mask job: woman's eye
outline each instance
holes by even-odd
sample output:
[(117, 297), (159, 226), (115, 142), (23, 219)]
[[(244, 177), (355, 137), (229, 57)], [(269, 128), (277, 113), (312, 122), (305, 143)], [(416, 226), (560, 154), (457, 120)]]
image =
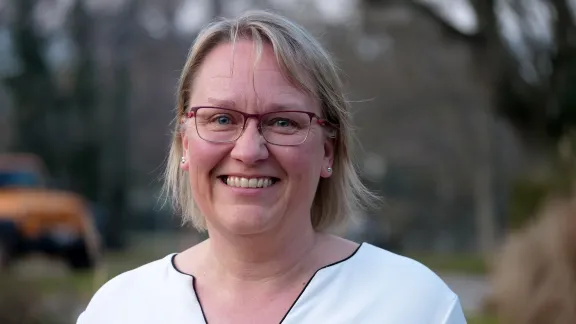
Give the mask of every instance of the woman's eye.
[(276, 120), (274, 124), (275, 124), (275, 126), (283, 127), (287, 127), (290, 126), (290, 122), (286, 120)]
[(293, 121), (289, 119), (284, 119), (278, 118), (270, 121), (270, 125), (274, 127), (284, 128), (288, 127), (292, 127), (296, 126), (296, 123)]
[(219, 116), (215, 118), (216, 123), (220, 124), (221, 125), (226, 125), (231, 123), (231, 119), (227, 116)]

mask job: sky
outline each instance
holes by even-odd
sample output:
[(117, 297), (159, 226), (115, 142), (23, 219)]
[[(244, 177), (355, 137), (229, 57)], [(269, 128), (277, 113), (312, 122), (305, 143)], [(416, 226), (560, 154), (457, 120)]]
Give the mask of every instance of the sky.
[[(225, 15), (234, 15), (252, 6), (256, 2), (266, 2), (274, 7), (301, 15), (308, 15), (316, 19), (320, 16), (322, 21), (336, 24), (348, 21), (353, 18), (359, 0), (266, 0), (262, 1), (250, 0), (224, 0)], [(433, 7), (453, 25), (464, 33), (473, 33), (476, 29), (476, 19), (468, 0), (418, 0)], [(208, 21), (210, 13), (210, 0), (183, 0), (178, 12), (174, 23), (177, 30), (187, 33), (194, 33)], [(41, 23), (45, 29), (51, 30), (60, 26), (67, 11), (75, 0), (38, 0), (40, 4), (36, 13), (36, 17)], [(117, 11), (125, 4), (127, 0), (80, 0), (85, 2), (92, 11), (111, 13)], [(547, 9), (542, 4), (542, 0), (522, 0), (534, 3), (538, 9), (533, 11), (534, 18), (539, 27), (534, 29), (535, 31), (542, 30), (541, 20), (546, 16)], [(505, 26), (506, 32), (512, 38), (517, 37), (512, 34), (520, 32), (513, 26), (515, 19), (510, 14), (505, 12), (501, 20)], [(144, 14), (158, 25), (164, 24), (158, 21), (163, 19), (149, 10)], [(4, 7), (8, 0), (0, 0), (0, 10)], [(576, 12), (576, 0), (569, 0), (571, 4)], [(504, 4), (512, 0), (500, 0), (500, 3)], [(548, 35), (538, 35), (543, 38)], [(149, 28), (154, 28), (153, 23)]]
[[(537, 69), (530, 63), (534, 60), (526, 41), (541, 43), (545, 45), (551, 44), (552, 38), (549, 23), (552, 13), (542, 0), (520, 0), (532, 4), (528, 13), (530, 18), (523, 25), (508, 3), (515, 0), (499, 0), (499, 13), (503, 36), (512, 50), (523, 63), (522, 72), (527, 80), (537, 80)], [(305, 21), (318, 21), (331, 24), (339, 24), (350, 22), (354, 17), (359, 0), (223, 0), (226, 16), (237, 14), (251, 7), (257, 2), (266, 2), (276, 8), (292, 14)], [(207, 23), (211, 13), (210, 0), (183, 0), (173, 23), (159, 10), (152, 5), (155, 1), (147, 1), (139, 17), (142, 26), (146, 28), (152, 37), (162, 38), (172, 26), (176, 31), (185, 34), (194, 33)], [(473, 34), (477, 28), (476, 18), (468, 0), (418, 0), (431, 6), (449, 22), (463, 33)], [(39, 5), (35, 13), (35, 18), (45, 33), (59, 30), (68, 11), (75, 0), (39, 0)], [(122, 8), (127, 0), (79, 0), (85, 2), (90, 10), (102, 13), (114, 13)], [(56, 47), (50, 50), (56, 59), (62, 52), (62, 46), (69, 46), (64, 42), (56, 39)], [(7, 0), (0, 0), (0, 13), (5, 12)], [(0, 30), (0, 45), (7, 43), (2, 30)], [(6, 46), (1, 46), (0, 56), (6, 57)], [(576, 0), (569, 0), (572, 7), (576, 16)], [(0, 74), (4, 68), (8, 64), (0, 64)]]
[(463, 33), (472, 34), (477, 30), (477, 22), (472, 8), (467, 0), (420, 0), (420, 2), (427, 4), (433, 7), (448, 21), (455, 27)]
[[(317, 13), (320, 14), (323, 22), (334, 23), (343, 23), (349, 21), (352, 17), (357, 6), (358, 0), (267, 0), (268, 3), (275, 8), (297, 13), (300, 18), (307, 19), (302, 15), (307, 15), (311, 18), (317, 19)], [(178, 29), (184, 32), (196, 32), (208, 21), (210, 12), (210, 0), (187, 0), (183, 1), (175, 22)], [(224, 0), (225, 15), (235, 15), (249, 8), (253, 5), (254, 1), (248, 0)]]

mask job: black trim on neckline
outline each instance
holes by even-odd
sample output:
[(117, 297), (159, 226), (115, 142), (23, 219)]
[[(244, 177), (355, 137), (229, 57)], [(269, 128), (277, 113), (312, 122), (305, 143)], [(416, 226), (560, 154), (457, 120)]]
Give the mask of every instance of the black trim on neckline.
[(204, 310), (200, 301), (199, 295), (197, 294), (196, 287), (196, 278), (191, 274), (186, 273), (178, 269), (175, 263), (175, 257), (179, 254), (175, 252), (171, 258), (171, 264), (174, 270), (181, 274), (191, 277), (192, 282), (192, 286), (193, 292), (197, 301), (203, 317), (205, 323), (208, 324), (207, 318), (205, 314)]
[(182, 272), (183, 271), (179, 270), (175, 264), (175, 257), (180, 253), (174, 253), (171, 258), (171, 264), (174, 270), (181, 274), (194, 278), (194, 276), (190, 274)]
[(304, 293), (309, 285), (315, 277), (317, 273), (324, 269), (337, 265), (346, 261), (352, 258), (360, 249), (363, 246), (364, 242), (362, 242), (349, 256), (343, 259), (327, 265), (320, 268), (316, 270), (299, 294), (290, 307), (286, 312), (283, 317), (278, 324), (282, 324), (289, 314), (300, 298)]
[(193, 291), (197, 301), (203, 317), (205, 323), (208, 324), (208, 322), (204, 309), (202, 305), (198, 293), (197, 295), (196, 286), (196, 279), (194, 276), (190, 276), (192, 277), (192, 285)]
[[(312, 281), (319, 272), (324, 269), (337, 265), (346, 261), (352, 258), (358, 252), (365, 242), (361, 242), (358, 246), (350, 255), (345, 258), (340, 260), (324, 266), (316, 270), (299, 294), (290, 307), (286, 312), (278, 324), (282, 324), (288, 316), (293, 308), (300, 299)], [(179, 254), (175, 252), (171, 258), (171, 264), (174, 270), (179, 273), (187, 276), (191, 277), (192, 281), (192, 288), (202, 314), (205, 323), (208, 324), (208, 321), (196, 290), (196, 278), (191, 274), (183, 272), (177, 268), (175, 262), (175, 257)]]

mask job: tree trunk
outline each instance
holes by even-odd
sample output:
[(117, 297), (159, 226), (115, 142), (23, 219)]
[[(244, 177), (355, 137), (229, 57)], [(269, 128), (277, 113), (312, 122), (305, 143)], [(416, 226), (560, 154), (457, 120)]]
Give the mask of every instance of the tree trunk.
[(35, 31), (32, 20), (35, 1), (31, 0), (13, 0), (12, 5), (15, 10), (15, 17), (10, 27), (13, 37), (16, 53), (23, 66), (20, 74), (3, 80), (10, 92), (16, 108), (13, 113), (14, 141), (11, 146), (11, 150), (16, 151), (36, 153), (44, 161), (49, 171), (53, 173), (58, 173), (62, 167), (58, 152), (55, 149), (53, 144), (58, 142), (55, 138), (54, 125), (50, 124), (50, 115), (62, 110), (63, 103), (59, 99), (48, 68), (42, 56), (42, 41)]
[(416, 0), (407, 2), (414, 9), (438, 23), (447, 37), (469, 44), (474, 66), (474, 75), (486, 91), (486, 102), (478, 106), (479, 118), (473, 126), (475, 130), (474, 134), (477, 145), (472, 163), (475, 164), (475, 170), (472, 176), (474, 208), (474, 215), (476, 231), (477, 246), (484, 253), (489, 253), (496, 245), (497, 221), (496, 223), (495, 194), (493, 188), (493, 175), (494, 152), (492, 148), (493, 134), (493, 115), (500, 101), (498, 88), (504, 74), (508, 70), (506, 53), (501, 41), (495, 9), (495, 0), (470, 0), (476, 13), (478, 24), (478, 31), (475, 35), (464, 34), (445, 21), (434, 9)]
[(477, 245), (481, 252), (485, 254), (491, 253), (496, 246), (496, 238), (497, 226), (495, 208), (495, 196), (493, 182), (494, 178), (493, 163), (493, 133), (491, 115), (487, 109), (481, 113), (479, 118), (476, 120), (477, 124), (476, 141), (477, 145), (477, 157), (474, 162), (473, 186), (475, 213), (475, 223), (477, 234)]
[[(78, 49), (78, 63), (75, 70), (75, 80), (72, 97), (72, 106), (67, 121), (69, 122), (68, 129), (78, 130), (73, 135), (67, 158), (67, 169), (70, 175), (71, 188), (83, 194), (91, 201), (98, 201), (100, 173), (100, 143), (98, 134), (101, 130), (96, 122), (98, 90), (96, 84), (96, 74), (92, 33), (93, 23), (84, 6), (84, 2), (77, 1), (72, 12), (71, 21), (72, 32), (74, 41)], [(80, 123), (81, 127), (73, 124)]]
[(135, 29), (137, 25), (136, 19), (138, 0), (132, 0), (125, 8), (123, 14), (119, 15), (114, 36), (113, 46), (115, 55), (112, 64), (112, 68), (114, 79), (113, 89), (107, 109), (105, 118), (107, 125), (103, 140), (103, 169), (102, 197), (107, 207), (108, 217), (105, 233), (107, 246), (112, 249), (122, 248), (126, 244), (125, 230), (129, 213), (128, 206), (129, 176), (130, 171), (129, 164), (130, 146), (130, 125), (129, 118), (131, 102), (131, 73), (130, 66), (132, 51), (136, 36)]

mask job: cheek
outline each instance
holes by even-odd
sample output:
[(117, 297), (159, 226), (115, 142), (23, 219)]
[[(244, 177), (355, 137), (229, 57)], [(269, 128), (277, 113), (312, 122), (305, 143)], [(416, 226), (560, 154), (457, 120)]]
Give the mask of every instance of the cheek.
[(226, 153), (226, 147), (217, 145), (205, 141), (196, 137), (191, 137), (188, 143), (188, 152), (189, 168), (190, 178), (198, 180), (205, 179), (210, 176), (210, 172), (222, 159)]
[(306, 180), (314, 182), (314, 175), (319, 174), (322, 163), (323, 151), (323, 147), (313, 143), (309, 143), (307, 146), (306, 143), (298, 147), (286, 148), (277, 154), (276, 157), (289, 176), (293, 176), (297, 179), (301, 177), (306, 177)]
[(225, 145), (217, 145), (205, 141), (201, 139), (192, 137), (188, 142), (188, 152), (187, 152), (189, 164), (188, 171), (189, 181), (192, 193), (192, 197), (196, 203), (198, 208), (205, 214), (210, 214), (211, 205), (210, 202), (213, 198), (213, 188), (211, 176), (211, 172), (218, 164), (226, 154), (227, 151)]

